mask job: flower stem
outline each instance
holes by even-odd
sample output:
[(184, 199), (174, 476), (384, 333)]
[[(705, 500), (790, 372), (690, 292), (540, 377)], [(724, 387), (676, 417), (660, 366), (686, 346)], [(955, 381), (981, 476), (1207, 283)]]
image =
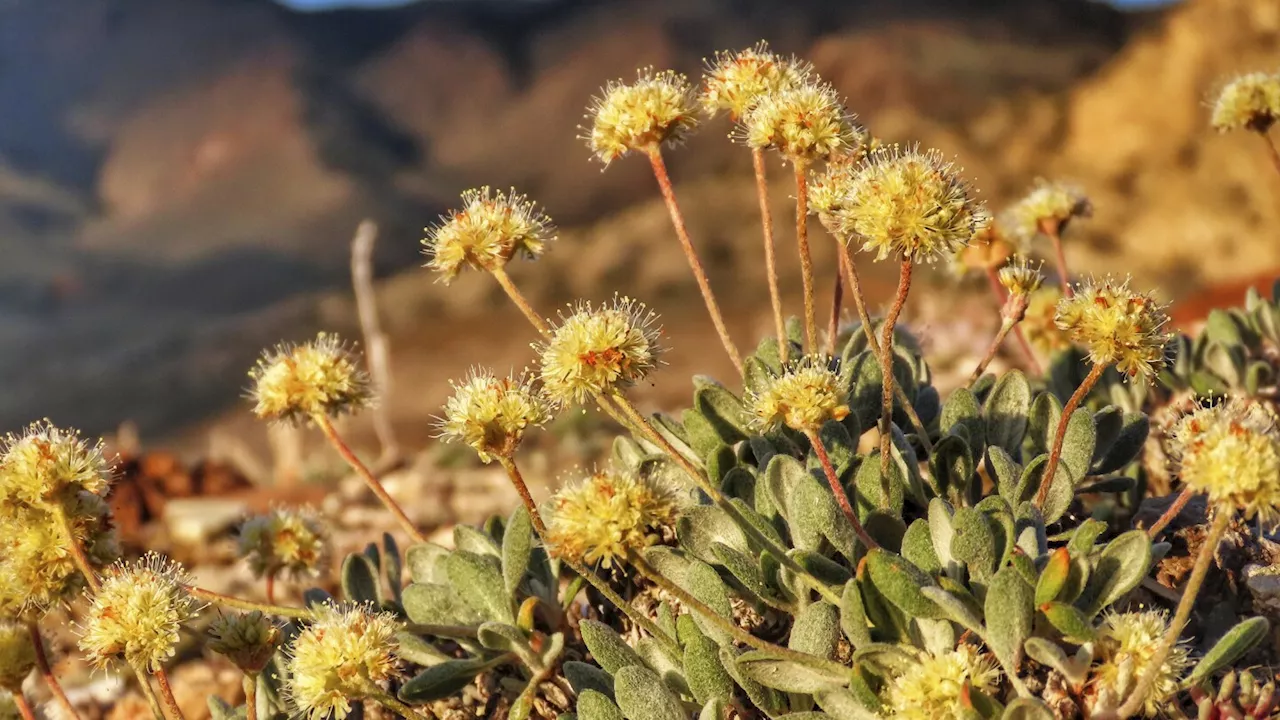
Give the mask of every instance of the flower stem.
[(417, 529), (398, 503), (394, 500), (368, 468), (354, 453), (337, 432), (329, 418), (324, 415), (316, 414), (312, 419), (320, 428), (330, 443), (363, 480), (370, 489), (395, 517), (403, 529), (414, 542), (423, 543), (427, 542), (426, 536)]
[(966, 387), (972, 387), (982, 375), (990, 363), (994, 358), (997, 352), (1009, 333), (1016, 323), (1010, 319), (1003, 317), (1000, 327), (984, 356), (974, 369), (970, 376)]
[(860, 522), (852, 506), (845, 490), (837, 475), (820, 435), (815, 431), (810, 430), (805, 432), (822, 466), (831, 489), (842, 510), (854, 529), (855, 533), (867, 549), (878, 548), (879, 544), (869, 535)]
[(881, 457), (881, 478), (888, 478), (891, 456), (891, 430), (894, 393), (893, 357), (894, 329), (902, 310), (911, 287), (913, 264), (911, 259), (902, 259), (900, 267), (900, 277), (894, 302), (887, 315), (882, 332), (880, 352), (882, 375), (882, 411), (879, 423)]
[(29, 621), (28, 628), (35, 654), (37, 668), (56, 702), (62, 710), (65, 717), (75, 720), (80, 720), (80, 716), (71, 702), (57, 678), (50, 664), (46, 647), (37, 623), (33, 621)]
[[(659, 627), (652, 620), (635, 608), (618, 594), (607, 582), (583, 564), (572, 558), (560, 556), (581, 578), (588, 582), (607, 600), (614, 605), (638, 626), (642, 628), (670, 650), (678, 651), (679, 647), (675, 640)], [(546, 546), (551, 549), (546, 526), (518, 467), (513, 458), (499, 456), (499, 460), (526, 507), (535, 530)]]
[(174, 695), (166, 672), (162, 667), (155, 671), (154, 675), (160, 690), (160, 697), (174, 719), (181, 720), (185, 720), (185, 717)]
[(189, 586), (185, 589), (193, 597), (226, 607), (244, 611), (260, 611), (266, 614), (295, 619), (308, 620), (314, 618), (314, 613), (310, 609), (270, 604), (243, 599), (219, 593), (203, 588), (195, 586)]
[(1054, 247), (1056, 267), (1062, 291), (1064, 297), (1069, 298), (1073, 296), (1068, 269), (1061, 239), (1061, 223), (1053, 220), (1041, 220), (1039, 230), (1050, 238)]
[(65, 508), (61, 502), (54, 502), (53, 507), (53, 512), (64, 533), (68, 548), (76, 565), (81, 572), (90, 588), (95, 592), (101, 589), (101, 582), (91, 562), (76, 537), (72, 521)]
[(265, 594), (266, 602), (271, 605), (275, 605), (275, 573), (269, 571), (265, 577)]
[(843, 299), (843, 284), (840, 269), (836, 268), (831, 312), (828, 325), (828, 334), (826, 348), (826, 354), (833, 357), (836, 352), (836, 344), (839, 331), (839, 323)]
[(258, 673), (246, 673), (243, 682), (243, 687), (246, 699), (246, 720), (257, 720), (257, 685)]
[(13, 698), (14, 702), (17, 707), (22, 720), (36, 720), (36, 717), (31, 706), (21, 691), (10, 694)]
[(1148, 537), (1154, 540), (1164, 529), (1170, 522), (1178, 516), (1187, 503), (1195, 494), (1189, 486), (1182, 491), (1161, 516), (1147, 531)]
[(651, 166), (677, 235), (693, 273), (714, 326), (726, 351), (739, 375), (743, 375), (743, 362), (736, 346), (732, 341), (711, 287), (703, 265), (690, 239), (682, 212), (679, 208), (661, 151), (659, 146), (655, 145), (648, 150)]
[(813, 667), (833, 669), (842, 674), (848, 672), (849, 668), (843, 665), (821, 657), (780, 646), (753, 635), (739, 626), (730, 619), (723, 616), (681, 587), (660, 574), (637, 552), (629, 551), (626, 559), (637, 571), (664, 591), (678, 599), (681, 604), (731, 635), (737, 641), (747, 646)]
[(514, 283), (506, 272), (504, 267), (499, 266), (489, 270), (509, 298), (540, 333), (548, 338), (551, 334), (551, 329), (546, 320), (537, 314), (528, 300)]
[(684, 456), (664, 437), (650, 423), (624, 395), (615, 392), (613, 397), (622, 410), (643, 432), (643, 436), (661, 448), (694, 482), (718, 507), (725, 511), (754, 544), (771, 554), (783, 565), (805, 579), (808, 584), (826, 599), (838, 605), (840, 601), (840, 596), (798, 564), (776, 543), (766, 536), (750, 521), (719, 490), (712, 486), (703, 473)]
[(752, 148), (752, 157), (763, 231), (765, 263), (769, 289), (781, 361), (784, 367), (787, 363), (790, 349), (785, 327), (776, 263), (772, 216), (769, 202), (764, 151), (760, 148)]
[(1115, 713), (1117, 718), (1124, 720), (1139, 711), (1145, 703), (1145, 697), (1170, 652), (1179, 639), (1189, 619), (1196, 599), (1201, 589), (1218, 544), (1230, 523), (1233, 510), (1227, 507), (1218, 507), (1215, 517), (1198, 555), (1194, 566), (1166, 634), (1147, 665), (1147, 669), (1128, 698)]
[(156, 720), (167, 720), (163, 708), (155, 691), (151, 684), (148, 674), (138, 667), (133, 667), (134, 674), (139, 684), (140, 689), (147, 701)]
[(1280, 172), (1280, 152), (1268, 131), (1260, 131), (1259, 134), (1266, 145), (1268, 154), (1274, 167)]
[(1034, 503), (1037, 508), (1042, 508), (1051, 486), (1059, 463), (1062, 449), (1070, 419), (1075, 411), (1099, 379), (1106, 368), (1102, 363), (1093, 366), (1090, 372), (1065, 405), (1059, 420), (1045, 473), (1041, 479), (1041, 484)]
[(804, 325), (805, 331), (806, 347), (809, 352), (816, 352), (818, 346), (817, 339), (815, 296), (812, 259), (808, 239), (808, 205), (807, 164), (799, 160), (793, 160), (796, 189), (796, 236), (801, 266), (805, 321)]
[[(876, 358), (880, 357), (880, 346), (874, 331), (874, 325), (869, 315), (861, 288), (860, 281), (856, 266), (845, 243), (838, 241), (839, 262), (847, 284), (850, 289), (863, 330), (868, 342), (868, 347)], [(932, 454), (932, 445), (928, 432), (914, 407), (909, 401), (903, 389), (895, 384), (895, 394), (909, 418), (926, 453)]]

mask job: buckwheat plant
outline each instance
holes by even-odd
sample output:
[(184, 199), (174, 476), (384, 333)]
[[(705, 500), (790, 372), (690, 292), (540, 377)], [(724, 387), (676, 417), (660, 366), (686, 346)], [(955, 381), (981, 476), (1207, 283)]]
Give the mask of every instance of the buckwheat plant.
[[(605, 166), (633, 154), (647, 156), (706, 307), (734, 371), (726, 379), (695, 375), (687, 408), (647, 413), (632, 397), (637, 386), (668, 382), (664, 359), (707, 347), (670, 347), (655, 311), (636, 298), (575, 302), (551, 318), (505, 272), (509, 261), (558, 251), (553, 223), (530, 197), (481, 186), (426, 232), (427, 265), (446, 284), (467, 267), (491, 274), (527, 320), (528, 370), (504, 375), (479, 365), (455, 382), (434, 426), (439, 440), (470, 449), (486, 467), (498, 465), (521, 499), (510, 515), (428, 537), (409, 517), (426, 499), (392, 496), (340, 435), (334, 421), (377, 402), (357, 351), (331, 334), (269, 350), (250, 372), (251, 411), (264, 421), (316, 426), (395, 518), (398, 527), (328, 566), (331, 533), (320, 516), (286, 507), (244, 521), (237, 540), (244, 570), (268, 581), (239, 596), (212, 591), (157, 554), (120, 562), (106, 495), (115, 472), (99, 444), (46, 421), (10, 437), (0, 448), (0, 687), (25, 719), (36, 715), (23, 684), (39, 674), (62, 717), (81, 717), (59, 681), (45, 643), (63, 613), (72, 616), (83, 658), (104, 671), (130, 667), (157, 720), (181, 720), (165, 669), (206, 649), (243, 673), (244, 703), (209, 698), (213, 720), (375, 717), (536, 720), (966, 720), (1147, 717), (1266, 718), (1276, 707), (1274, 683), (1255, 675), (1276, 662), (1265, 598), (1238, 579), (1238, 560), (1266, 564), (1264, 534), (1280, 519), (1280, 390), (1280, 286), (1269, 299), (1251, 291), (1244, 307), (1215, 311), (1196, 335), (1174, 334), (1153, 295), (1111, 278), (1045, 288), (1040, 264), (1027, 260), (1029, 236), (1049, 235), (1059, 252), (1063, 226), (1088, 214), (1088, 201), (1070, 186), (1043, 184), (995, 223), (964, 172), (939, 151), (881, 144), (855, 123), (841, 96), (808, 65), (760, 46), (715, 55), (700, 86), (671, 71), (642, 70), (634, 81), (609, 83), (590, 106), (584, 140)], [(733, 343), (678, 205), (664, 157), (708, 116), (722, 112), (753, 156), (774, 327), (745, 354)], [(983, 270), (999, 304), (1000, 330), (966, 382), (936, 381), (920, 340), (903, 318), (914, 273), (931, 263)], [(562, 413), (599, 410), (616, 422), (611, 449), (544, 496), (526, 477), (532, 437)], [(765, 162), (774, 153), (793, 166), (804, 300), (789, 321), (775, 266)], [(1267, 76), (1240, 80), (1225, 91), (1213, 124), (1265, 132), (1274, 121)], [(855, 251), (898, 263), (898, 290), (882, 313), (862, 294)], [(1000, 370), (994, 359), (1007, 336), (1023, 330), (1046, 364), (1027, 351), (1026, 369)], [(808, 257), (808, 215), (814, 214), (839, 251), (826, 273)], [(293, 603), (275, 598), (274, 577), (318, 582)], [(826, 337), (819, 338), (816, 305), (826, 277), (834, 297)], [(845, 290), (857, 317), (844, 323)]]

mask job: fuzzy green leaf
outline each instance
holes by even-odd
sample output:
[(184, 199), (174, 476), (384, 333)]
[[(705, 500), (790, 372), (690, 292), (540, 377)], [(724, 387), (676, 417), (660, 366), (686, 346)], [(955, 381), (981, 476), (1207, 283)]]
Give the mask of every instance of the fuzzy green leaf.
[(788, 644), (790, 649), (827, 659), (833, 659), (840, 639), (840, 611), (833, 605), (825, 601), (819, 601), (803, 607), (795, 617)]
[(720, 658), (722, 666), (730, 675), (738, 686), (742, 688), (754, 706), (770, 717), (780, 714), (786, 710), (786, 695), (763, 685), (744, 673), (736, 661), (740, 656), (733, 647), (720, 647)]
[(509, 594), (514, 595), (524, 577), (529, 565), (533, 548), (533, 529), (530, 517), (525, 507), (519, 506), (511, 514), (504, 535), (502, 549), (502, 571), (505, 589)]
[(684, 647), (683, 672), (691, 692), (697, 702), (704, 703), (717, 698), (727, 701), (731, 699), (734, 691), (734, 682), (721, 663), (718, 643), (704, 636), (690, 638)]
[(887, 599), (909, 616), (914, 616), (934, 618), (945, 617), (940, 608), (921, 593), (921, 588), (936, 585), (930, 577), (900, 556), (877, 548), (866, 555), (867, 569), (876, 588)]
[(1036, 583), (1034, 598), (1036, 606), (1040, 606), (1057, 599), (1066, 583), (1071, 571), (1071, 558), (1067, 548), (1061, 547), (1051, 554)]
[(500, 547), (491, 534), (467, 525), (456, 525), (453, 532), (454, 545), (457, 551), (468, 552), (473, 554), (490, 556), (496, 559), (501, 557)]
[(1096, 636), (1096, 631), (1088, 616), (1072, 605), (1060, 602), (1049, 602), (1039, 608), (1054, 627), (1068, 640), (1078, 644), (1092, 641)]
[(841, 598), (839, 623), (841, 629), (855, 650), (871, 643), (872, 639), (865, 609), (857, 581), (852, 579), (846, 583)]
[(985, 419), (986, 440), (989, 446), (998, 446), (1014, 453), (1020, 446), (1028, 424), (1027, 417), (1031, 402), (1031, 387), (1022, 371), (1012, 370), (999, 377), (984, 403), (983, 412)]
[(585, 643), (596, 663), (607, 672), (615, 676), (620, 668), (630, 665), (644, 665), (643, 660), (615, 631), (606, 624), (593, 620), (584, 619), (580, 623), (579, 628)]
[(972, 574), (978, 579), (988, 578), (995, 571), (998, 558), (997, 554), (996, 537), (985, 514), (974, 508), (957, 508), (952, 519), (953, 527), (953, 534), (950, 551), (951, 555), (968, 566)]
[(589, 689), (580, 693), (577, 704), (577, 713), (580, 720), (624, 720), (623, 712), (610, 698), (595, 690)]
[(739, 581), (744, 589), (762, 599), (776, 599), (778, 596), (776, 591), (768, 585), (758, 562), (754, 561), (749, 555), (719, 543), (713, 543), (712, 548), (714, 556), (718, 564), (726, 568), (733, 577)]
[(1034, 595), (1032, 587), (1026, 583), (1016, 569), (1007, 566), (996, 572), (989, 585), (985, 601), (984, 610), (988, 631), (986, 640), (993, 651), (1010, 667), (1016, 666), (1021, 656), (1023, 643), (1031, 634), (1034, 617)]
[(747, 539), (743, 531), (725, 511), (713, 505), (697, 505), (684, 510), (677, 522), (676, 529), (681, 545), (693, 556), (705, 562), (714, 563), (719, 562), (712, 545), (720, 544), (740, 552), (745, 552), (749, 550)]
[(376, 605), (380, 603), (380, 592), (377, 571), (372, 562), (368, 557), (362, 554), (352, 553), (345, 558), (341, 570), (341, 584), (344, 596), (347, 601), (357, 603), (366, 603)]
[(941, 587), (927, 587), (922, 589), (922, 593), (942, 610), (946, 618), (977, 634), (983, 634), (983, 622), (972, 606), (951, 592)]
[(1114, 441), (1103, 456), (1097, 460), (1091, 470), (1091, 474), (1100, 475), (1117, 471), (1134, 461), (1142, 451), (1150, 431), (1150, 421), (1144, 413), (1125, 413), (1122, 419), (1122, 426)]
[(722, 441), (728, 444), (734, 444), (743, 440), (750, 434), (749, 429), (751, 416), (743, 401), (722, 385), (713, 382), (700, 387), (694, 394), (694, 407), (718, 433)]
[(446, 566), (450, 583), (468, 606), (488, 619), (509, 624), (515, 624), (514, 598), (506, 592), (499, 559), (493, 556), (475, 554), (463, 551), (456, 551), (449, 558)]
[(631, 665), (620, 669), (615, 674), (615, 695), (617, 705), (628, 720), (689, 720), (679, 699), (654, 671), (639, 665)]
[(451, 660), (428, 667), (402, 685), (398, 693), (401, 700), (411, 704), (422, 704), (455, 694), (471, 683), (477, 675), (489, 667), (489, 662), (480, 658)]
[(603, 670), (589, 663), (578, 661), (565, 661), (562, 666), (562, 672), (574, 690), (580, 695), (587, 690), (592, 690), (600, 693), (611, 699), (613, 695), (613, 678)]
[[(1064, 461), (1060, 462), (1055, 471), (1055, 477), (1041, 509), (1046, 523), (1051, 524), (1056, 521), (1066, 512), (1074, 495), (1074, 483)], [(1038, 455), (1025, 468), (1019, 485), (1021, 494), (1026, 496), (1019, 499), (1019, 503), (1037, 495), (1048, 466), (1049, 455)]]
[(1260, 615), (1240, 622), (1220, 638), (1195, 667), (1187, 679), (1188, 684), (1193, 685), (1212, 675), (1220, 669), (1233, 664), (1268, 635), (1270, 628), (1268, 620)]
[(789, 659), (782, 659), (766, 651), (752, 651), (740, 655), (736, 660), (738, 669), (745, 675), (765, 686), (786, 692), (799, 693), (811, 693), (827, 688), (847, 685), (850, 679), (846, 673), (837, 673), (832, 670), (803, 663)]
[(451, 551), (435, 543), (420, 543), (409, 547), (406, 551), (405, 556), (411, 580), (415, 583), (448, 583), (445, 562)]
[(902, 539), (901, 548), (901, 553), (905, 559), (926, 573), (933, 574), (940, 573), (943, 569), (933, 545), (933, 541), (928, 523), (924, 518), (916, 518), (908, 528)]
[(856, 471), (854, 481), (855, 493), (851, 500), (860, 519), (865, 519), (866, 515), (875, 509), (885, 509), (897, 514), (901, 513), (905, 497), (905, 490), (907, 483), (897, 463), (889, 463), (889, 478), (883, 478), (880, 471), (880, 450), (873, 450), (864, 459)]
[(954, 434), (965, 438), (975, 455), (981, 452), (986, 445), (985, 424), (982, 419), (980, 407), (972, 392), (966, 388), (957, 388), (947, 399), (943, 406), (940, 427), (943, 434)]
[(929, 461), (934, 493), (939, 496), (950, 494), (961, 496), (966, 496), (975, 477), (976, 465), (972, 451), (965, 439), (956, 435), (945, 435), (934, 446), (934, 451)]
[(871, 709), (865, 706), (852, 691), (844, 688), (830, 688), (814, 693), (814, 699), (822, 710), (837, 720), (876, 720), (879, 716)]
[(406, 614), (412, 622), (426, 624), (439, 624), (476, 625), (484, 619), (483, 615), (472, 608), (450, 585), (421, 583), (412, 583), (403, 591), (402, 602)]
[(1103, 551), (1082, 594), (1075, 603), (1090, 619), (1138, 586), (1151, 567), (1152, 559), (1151, 543), (1144, 530), (1133, 530), (1122, 534), (1111, 541)]
[(995, 485), (1000, 496), (1015, 505), (1030, 499), (1027, 495), (1034, 494), (1034, 490), (1030, 492), (1023, 486), (1023, 467), (1013, 459), (1011, 455), (1004, 448), (997, 446), (991, 446), (987, 450), (983, 458), (985, 466)]
[(726, 710), (725, 702), (718, 698), (712, 698), (703, 706), (698, 715), (698, 720), (723, 720)]

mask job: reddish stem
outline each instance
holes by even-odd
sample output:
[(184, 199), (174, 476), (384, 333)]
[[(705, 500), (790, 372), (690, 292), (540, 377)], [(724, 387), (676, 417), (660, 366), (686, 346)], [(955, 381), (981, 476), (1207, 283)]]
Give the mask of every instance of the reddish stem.
[(884, 323), (881, 339), (882, 399), (882, 412), (879, 425), (881, 456), (881, 470), (882, 482), (888, 482), (890, 461), (892, 413), (894, 397), (893, 353), (894, 329), (902, 310), (911, 287), (913, 263), (910, 259), (902, 259), (900, 267), (900, 276), (896, 296)]
[(36, 657), (36, 666), (55, 700), (67, 717), (79, 720), (80, 716), (66, 694), (51, 667), (43, 639), (37, 624), (33, 621), (28, 623), (28, 627)]
[(836, 344), (839, 331), (839, 323), (843, 298), (843, 285), (841, 273), (841, 269), (838, 265), (835, 270), (834, 287), (831, 312), (828, 325), (828, 335), (825, 353), (829, 356), (834, 356), (836, 352)]
[(786, 332), (777, 272), (771, 210), (769, 202), (764, 151), (759, 148), (752, 148), (752, 157), (763, 230), (765, 263), (769, 289), (781, 361), (784, 367), (787, 363), (790, 350)]
[(1176, 518), (1187, 503), (1194, 495), (1193, 491), (1188, 487), (1183, 490), (1170, 506), (1152, 526), (1147, 531), (1148, 537), (1152, 539), (1156, 538), (1172, 520)]
[(330, 443), (365, 482), (370, 489), (395, 517), (401, 526), (414, 542), (423, 543), (427, 542), (426, 536), (418, 530), (399, 504), (394, 500), (368, 468), (354, 453), (337, 432), (329, 418), (323, 415), (316, 415), (312, 419), (320, 428)]
[(823, 442), (817, 432), (811, 430), (806, 433), (817, 456), (822, 466), (832, 492), (846, 517), (851, 524), (856, 534), (868, 550), (880, 547), (876, 541), (868, 534), (860, 522), (851, 504), (847, 494), (837, 475)]
[(265, 595), (267, 603), (272, 605), (276, 605), (275, 594), (275, 572), (269, 572), (265, 578)]
[(1072, 415), (1096, 383), (1100, 378), (1107, 366), (1099, 364), (1093, 366), (1089, 374), (1069, 399), (1060, 416), (1046, 470), (1041, 479), (1041, 484), (1034, 503), (1038, 508), (1042, 507), (1047, 496), (1059, 463), (1066, 432)]
[(810, 352), (817, 352), (817, 334), (814, 284), (812, 259), (808, 239), (808, 193), (806, 165), (799, 161), (793, 161), (796, 189), (796, 234), (802, 274), (802, 287), (804, 304), (806, 349)]

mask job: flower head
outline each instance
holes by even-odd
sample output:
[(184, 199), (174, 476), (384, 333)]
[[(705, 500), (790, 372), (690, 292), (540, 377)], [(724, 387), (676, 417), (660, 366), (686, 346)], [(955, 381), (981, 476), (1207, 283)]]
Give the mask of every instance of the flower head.
[(813, 70), (808, 64), (794, 59), (785, 59), (770, 51), (766, 42), (761, 41), (751, 48), (736, 52), (718, 52), (713, 61), (707, 61), (700, 102), (709, 116), (726, 109), (732, 120), (740, 120), (763, 96), (802, 84)]
[(828, 420), (841, 420), (849, 414), (847, 390), (838, 373), (832, 370), (827, 358), (813, 355), (804, 357), (793, 363), (780, 375), (773, 378), (758, 392), (751, 392), (748, 398), (748, 406), (758, 426), (765, 429), (781, 424), (799, 431), (817, 431)]
[(802, 82), (761, 96), (742, 118), (741, 138), (752, 148), (774, 149), (791, 162), (806, 163), (853, 151), (862, 143), (862, 135), (854, 126), (852, 117), (845, 108), (843, 101), (829, 84), (810, 78)]
[(593, 99), (587, 117), (593, 125), (585, 138), (594, 154), (606, 165), (632, 151), (647, 152), (663, 144), (680, 142), (697, 126), (696, 105), (692, 89), (686, 77), (672, 71), (653, 72), (650, 68), (638, 72), (637, 80), (629, 84), (620, 80), (606, 85), (601, 96)]
[(1239, 398), (1232, 398), (1191, 412), (1176, 423), (1171, 432), (1171, 451), (1178, 462), (1182, 481), (1196, 492), (1206, 494), (1211, 504), (1217, 506), (1225, 505), (1241, 510), (1248, 519), (1258, 515), (1268, 525), (1280, 520), (1280, 434), (1274, 417), (1261, 405)]
[(971, 270), (996, 270), (1006, 265), (1021, 248), (1013, 242), (1002, 229), (1003, 222), (992, 221), (978, 230), (967, 245), (955, 255), (952, 268), (957, 276), (962, 276)]
[(21, 686), (36, 664), (35, 650), (31, 636), (26, 625), (10, 620), (0, 620), (0, 689), (16, 693), (21, 692)]
[[(11, 615), (38, 616), (67, 601), (83, 587), (84, 579), (73, 558), (63, 526), (51, 508), (14, 503), (6, 506), (0, 515), (0, 611)], [(109, 508), (102, 497), (82, 490), (72, 498), (63, 501), (62, 506), (68, 517), (74, 537), (95, 567), (104, 567), (117, 559), (120, 550), (116, 534), (112, 528)]]
[(8, 434), (0, 447), (0, 496), (31, 504), (55, 501), (65, 494), (75, 495), (80, 490), (103, 496), (111, 481), (111, 468), (103, 455), (101, 443), (91, 444), (81, 438), (77, 431), (60, 429), (46, 420), (29, 426), (20, 434)]
[(576, 402), (598, 392), (629, 387), (645, 377), (658, 363), (663, 350), (659, 342), (661, 331), (656, 324), (657, 316), (640, 303), (628, 298), (621, 298), (609, 305), (594, 307), (588, 302), (577, 304), (569, 315), (563, 317), (544, 346), (535, 346), (541, 357), (540, 377), (546, 392), (553, 399), (560, 402)]
[(1072, 340), (1088, 349), (1092, 363), (1096, 365), (1116, 365), (1118, 370), (1131, 378), (1151, 379), (1165, 363), (1165, 348), (1170, 336), (1163, 329), (1168, 319), (1162, 307), (1149, 296), (1130, 289), (1127, 283), (1118, 283), (1109, 278), (1102, 281), (1091, 281), (1078, 286), (1073, 297), (1061, 299), (1057, 305), (1055, 323), (1061, 329), (1069, 333)]
[[(1168, 616), (1162, 610), (1110, 614), (1105, 616), (1098, 629), (1099, 638), (1097, 643), (1099, 663), (1093, 668), (1088, 696), (1095, 702), (1104, 705), (1117, 705), (1126, 699), (1137, 687), (1139, 681), (1152, 667), (1156, 654), (1168, 629)], [(1191, 664), (1186, 646), (1176, 643), (1155, 672), (1154, 681), (1148, 688), (1144, 697), (1143, 714), (1148, 717), (1156, 716), (1161, 701), (1173, 695), (1178, 689), (1183, 673)]]
[(808, 186), (808, 207), (810, 212), (817, 215), (826, 230), (834, 237), (842, 242), (849, 242), (845, 227), (841, 227), (841, 214), (847, 206), (861, 158), (856, 154), (841, 154), (828, 161), (823, 171), (814, 175)]
[(376, 613), (364, 606), (341, 608), (330, 605), (318, 608), (316, 620), (298, 635), (292, 646), (288, 663), (290, 678), (289, 692), (293, 701), (309, 720), (328, 718), (343, 720), (351, 713), (351, 701), (368, 697), (370, 689), (400, 675), (400, 664), (395, 656), (397, 623), (393, 616), (385, 613)]
[(1000, 675), (994, 662), (982, 655), (970, 645), (962, 644), (954, 650), (922, 657), (919, 662), (890, 682), (885, 691), (885, 700), (892, 717), (902, 720), (936, 720), (966, 717), (965, 708), (966, 687), (988, 693), (994, 691)]
[(253, 412), (261, 419), (302, 422), (315, 417), (334, 416), (360, 409), (373, 403), (372, 387), (357, 358), (335, 334), (320, 333), (314, 341), (297, 345), (283, 344), (266, 353), (249, 374), (253, 383), (249, 396), (254, 402)]
[(1019, 258), (999, 270), (998, 277), (1000, 283), (1011, 295), (1024, 296), (1029, 296), (1040, 288), (1044, 278), (1039, 265), (1034, 266), (1025, 258)]
[(1092, 205), (1083, 190), (1077, 186), (1061, 182), (1051, 182), (1038, 178), (1032, 190), (1020, 200), (1010, 207), (1002, 217), (1002, 226), (1024, 246), (1042, 232), (1060, 232), (1071, 219), (1091, 217)]
[(329, 531), (311, 509), (288, 509), (278, 508), (267, 514), (248, 518), (241, 525), (238, 537), (238, 554), (248, 560), (250, 567), (256, 576), (262, 577), (286, 574), (295, 577), (316, 576), (329, 553)]
[(965, 246), (973, 236), (989, 222), (989, 216), (957, 169), (936, 151), (905, 150), (895, 147), (873, 152), (859, 168), (853, 180), (846, 206), (840, 212), (840, 224), (847, 234), (862, 237), (864, 250), (875, 250), (881, 260), (893, 255), (915, 262), (929, 262), (950, 256)]
[(440, 274), (446, 283), (454, 279), (466, 265), (486, 272), (502, 268), (518, 253), (532, 259), (541, 256), (547, 243), (555, 239), (555, 230), (549, 218), (523, 195), (512, 189), (506, 193), (485, 186), (462, 193), (462, 210), (453, 211), (436, 226), (427, 229), (429, 235), (422, 242), (431, 258), (429, 266)]
[(1233, 80), (1222, 89), (1212, 109), (1211, 126), (1220, 132), (1243, 129), (1264, 133), (1280, 118), (1280, 75), (1256, 72), (1243, 75)]
[(264, 669), (283, 639), (283, 632), (272, 619), (257, 610), (243, 614), (237, 613), (221, 615), (210, 624), (208, 631), (210, 638), (208, 649), (225, 656), (242, 671), (248, 673), (258, 673)]
[(556, 553), (590, 564), (598, 561), (609, 568), (615, 559), (624, 558), (630, 550), (637, 550), (657, 542), (660, 531), (673, 525), (679, 508), (677, 491), (656, 477), (602, 469), (579, 482), (562, 488), (549, 502), (548, 543)]
[(180, 637), (180, 628), (197, 616), (202, 606), (186, 592), (190, 582), (181, 566), (153, 553), (134, 563), (116, 563), (104, 575), (101, 589), (93, 593), (91, 605), (84, 619), (79, 645), (89, 663), (103, 669), (121, 658), (133, 667), (150, 671), (158, 670), (173, 654)]
[(530, 376), (498, 378), (486, 370), (472, 370), (461, 384), (452, 383), (454, 392), (445, 405), (445, 416), (439, 422), (440, 436), (447, 441), (460, 441), (475, 449), (482, 461), (489, 462), (492, 456), (509, 457), (513, 454), (529, 428), (542, 426), (552, 418), (554, 405)]
[(1044, 286), (1029, 295), (1028, 306), (1021, 324), (1021, 328), (1029, 343), (1042, 353), (1050, 354), (1072, 347), (1070, 333), (1059, 328), (1055, 321), (1058, 303), (1063, 298), (1060, 289), (1055, 286)]

